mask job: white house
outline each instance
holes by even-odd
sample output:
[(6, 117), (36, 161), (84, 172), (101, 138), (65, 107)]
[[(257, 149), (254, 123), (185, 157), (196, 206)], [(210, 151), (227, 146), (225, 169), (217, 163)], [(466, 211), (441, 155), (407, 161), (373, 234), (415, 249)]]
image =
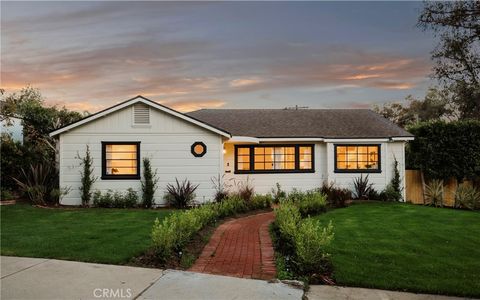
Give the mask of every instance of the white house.
[(62, 205), (81, 205), (79, 189), (80, 183), (80, 161), (77, 156), (84, 156), (87, 144), (92, 152), (95, 173), (98, 178), (92, 189), (105, 191), (109, 189), (123, 191), (130, 188), (141, 192), (142, 157), (150, 157), (153, 168), (158, 171), (159, 187), (155, 195), (156, 205), (164, 205), (163, 195), (167, 184), (179, 180), (187, 179), (199, 186), (196, 192), (198, 202), (210, 201), (215, 193), (211, 179), (223, 175), (224, 180), (240, 182), (249, 179), (257, 193), (268, 193), (278, 183), (287, 191), (294, 188), (305, 190), (320, 187), (323, 182), (335, 182), (338, 186), (352, 188), (354, 178), (366, 173), (377, 190), (381, 190), (392, 180), (394, 160), (398, 160), (401, 177), (403, 182), (405, 160), (404, 149), (406, 141), (414, 139), (411, 134), (370, 110), (354, 109), (205, 109), (183, 114), (141, 96), (133, 98), (54, 131), (50, 135), (58, 138), (60, 177), (60, 187), (71, 187), (71, 192), (62, 199)]

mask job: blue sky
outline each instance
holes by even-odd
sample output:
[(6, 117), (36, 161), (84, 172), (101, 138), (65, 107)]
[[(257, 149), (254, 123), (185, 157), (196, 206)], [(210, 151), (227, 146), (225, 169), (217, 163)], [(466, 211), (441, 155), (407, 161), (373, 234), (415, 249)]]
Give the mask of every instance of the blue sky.
[(244, 108), (280, 108), (297, 105), (315, 108), (334, 107), (370, 107), (374, 104), (403, 100), (409, 94), (420, 97), (433, 82), (429, 77), (431, 67), (430, 54), (436, 43), (431, 33), (422, 31), (414, 26), (423, 4), (419, 2), (7, 2), (1, 1), (1, 86), (11, 93), (28, 84), (38, 87), (50, 103), (63, 104), (72, 109), (95, 111), (139, 94), (183, 111), (207, 107)]

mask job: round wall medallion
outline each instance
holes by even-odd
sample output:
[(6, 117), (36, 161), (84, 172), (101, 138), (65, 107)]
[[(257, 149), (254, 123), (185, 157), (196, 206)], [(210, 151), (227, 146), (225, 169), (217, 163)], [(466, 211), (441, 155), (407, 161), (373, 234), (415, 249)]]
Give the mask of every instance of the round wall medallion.
[(201, 157), (205, 155), (207, 151), (207, 146), (202, 142), (196, 142), (192, 144), (191, 149), (191, 153), (196, 157)]

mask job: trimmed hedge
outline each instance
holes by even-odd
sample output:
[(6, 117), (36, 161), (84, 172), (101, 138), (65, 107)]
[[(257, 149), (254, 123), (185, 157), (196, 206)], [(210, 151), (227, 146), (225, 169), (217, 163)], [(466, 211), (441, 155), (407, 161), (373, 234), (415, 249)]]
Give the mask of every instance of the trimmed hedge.
[(415, 135), (415, 140), (408, 143), (406, 150), (406, 160), (407, 168), (421, 169), (428, 178), (435, 179), (448, 179), (452, 177), (456, 178), (460, 182), (466, 178), (471, 179), (480, 175), (480, 120), (465, 120), (447, 123), (443, 121), (436, 121), (420, 123), (407, 128), (411, 133)]

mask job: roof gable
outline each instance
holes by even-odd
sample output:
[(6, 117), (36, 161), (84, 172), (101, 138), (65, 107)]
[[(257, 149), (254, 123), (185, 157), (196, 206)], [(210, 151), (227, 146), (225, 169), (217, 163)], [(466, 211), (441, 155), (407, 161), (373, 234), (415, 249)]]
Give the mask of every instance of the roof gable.
[(203, 121), (199, 120), (194, 117), (184, 114), (165, 106), (139, 95), (135, 97), (98, 112), (94, 114), (88, 116), (80, 120), (62, 127), (51, 132), (49, 135), (53, 137), (100, 118), (110, 114), (137, 103), (142, 103), (148, 106), (162, 111), (168, 114), (176, 117), (200, 127), (213, 132), (222, 136), (231, 137), (230, 133), (224, 130), (211, 125)]

